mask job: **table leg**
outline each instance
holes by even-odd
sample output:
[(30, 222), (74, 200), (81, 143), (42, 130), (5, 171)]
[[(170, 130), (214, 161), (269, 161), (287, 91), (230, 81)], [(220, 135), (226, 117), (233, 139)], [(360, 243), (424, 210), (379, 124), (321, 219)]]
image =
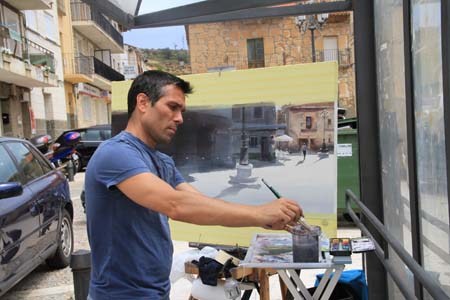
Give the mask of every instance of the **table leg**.
[(294, 298), (294, 300), (304, 300), (303, 296), (302, 298), (301, 296), (292, 282), (290, 278), (287, 274), (286, 270), (285, 270), (279, 269), (281, 270), (277, 270), (278, 273), (281, 279), (282, 279), (289, 290), (291, 294)]
[(282, 296), (282, 300), (287, 300), (287, 292), (288, 290), (286, 285), (283, 280), (282, 280), (280, 276), (278, 276), (279, 280), (281, 294)]
[(297, 273), (296, 270), (289, 269), (288, 271), (291, 277), (294, 281), (297, 286), (300, 290), (303, 296), (306, 300), (314, 300), (313, 298), (303, 283), (300, 278), (300, 273)]
[(270, 300), (270, 299), (269, 278), (267, 274), (267, 273), (266, 269), (262, 269), (258, 270), (259, 285), (260, 289), (259, 290), (260, 296), (260, 300)]
[(313, 298), (316, 299), (320, 299), (320, 296), (325, 288), (327, 284), (332, 273), (332, 269), (327, 269), (324, 274), (316, 290), (313, 295)]
[(336, 269), (333, 276), (327, 286), (321, 298), (319, 299), (324, 300), (328, 300), (330, 297), (343, 271), (344, 266), (337, 268)]

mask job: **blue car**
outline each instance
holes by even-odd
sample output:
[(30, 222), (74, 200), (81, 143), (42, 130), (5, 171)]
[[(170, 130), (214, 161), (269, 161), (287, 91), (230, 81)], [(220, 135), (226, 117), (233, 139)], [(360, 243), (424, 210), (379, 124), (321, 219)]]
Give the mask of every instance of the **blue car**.
[(53, 167), (47, 159), (28, 141), (10, 138), (0, 137), (0, 296), (37, 267), (44, 261), (52, 268), (63, 268), (68, 266), (73, 249), (73, 210), (68, 183), (64, 175)]

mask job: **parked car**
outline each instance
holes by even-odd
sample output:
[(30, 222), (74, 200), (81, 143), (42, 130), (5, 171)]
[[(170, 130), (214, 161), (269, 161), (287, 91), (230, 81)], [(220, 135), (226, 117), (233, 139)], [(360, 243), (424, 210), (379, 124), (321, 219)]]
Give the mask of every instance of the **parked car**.
[(88, 163), (93, 154), (101, 142), (110, 138), (111, 136), (111, 124), (106, 124), (104, 125), (98, 125), (90, 127), (85, 128), (73, 129), (63, 132), (60, 137), (57, 138), (56, 143), (58, 143), (60, 139), (62, 139), (65, 134), (70, 131), (74, 132), (79, 132), (81, 136), (81, 140), (77, 143), (75, 147), (77, 156), (79, 157), (79, 163), (77, 166), (77, 172), (81, 171)]
[(73, 208), (70, 196), (68, 181), (62, 172), (57, 170), (43, 155), (40, 151), (27, 141), (19, 139), (0, 137), (0, 296), (37, 267), (44, 261), (52, 268), (63, 268), (68, 266), (73, 249)]

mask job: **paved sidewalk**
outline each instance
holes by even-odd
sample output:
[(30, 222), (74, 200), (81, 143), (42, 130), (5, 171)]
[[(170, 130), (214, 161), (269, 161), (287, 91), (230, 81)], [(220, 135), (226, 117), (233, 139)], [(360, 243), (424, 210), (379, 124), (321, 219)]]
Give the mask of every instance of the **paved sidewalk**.
[[(170, 300), (188, 300), (190, 295), (191, 283), (185, 279), (181, 279), (172, 286)], [(310, 287), (314, 286), (315, 279), (315, 275), (325, 272), (323, 270), (304, 270), (301, 275), (302, 281), (305, 283), (306, 287)], [(281, 295), (280, 293), (278, 276), (275, 275), (270, 277), (270, 300), (281, 300)], [(338, 231), (338, 237), (348, 237), (352, 238), (361, 236), (360, 231), (356, 228), (340, 228)], [(356, 269), (362, 269), (362, 254), (353, 254), (352, 259), (353, 263), (346, 266), (345, 270)], [(174, 254), (181, 253), (190, 249), (188, 246), (188, 242), (174, 241)], [(253, 300), (261, 299), (257, 293), (253, 291), (251, 298)]]

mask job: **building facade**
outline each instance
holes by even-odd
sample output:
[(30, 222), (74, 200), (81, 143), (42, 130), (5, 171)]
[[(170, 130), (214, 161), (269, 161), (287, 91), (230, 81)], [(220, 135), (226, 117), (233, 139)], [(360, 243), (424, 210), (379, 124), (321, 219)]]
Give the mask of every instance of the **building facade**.
[(124, 52), (122, 30), (118, 24), (102, 14), (97, 7), (75, 0), (59, 0), (64, 7), (64, 14), (60, 14), (60, 34), (63, 42), (64, 84), (67, 107), (67, 117), (70, 128), (81, 127), (111, 123), (111, 99), (110, 94), (112, 81), (124, 80), (124, 76), (113, 67), (112, 54)]
[(58, 15), (61, 11), (57, 7), (57, 5), (52, 5), (52, 8), (47, 10), (28, 10), (24, 11), (26, 23), (26, 37), (28, 41), (30, 60), (40, 64), (42, 69), (55, 74), (57, 79), (57, 87), (47, 87), (40, 89), (35, 88), (31, 90), (31, 106), (35, 125), (32, 129), (32, 134), (49, 134), (55, 138), (67, 129), (66, 105), (63, 82), (63, 68), (60, 37), (58, 34)]
[[(270, 18), (253, 19), (189, 25), (185, 25), (188, 41), (192, 73), (212, 72), (222, 70), (236, 70), (260, 67), (270, 67), (290, 64), (307, 63), (313, 62), (311, 34), (311, 30), (302, 31), (297, 25), (295, 16)], [(348, 117), (356, 116), (356, 109), (354, 87), (353, 32), (353, 20), (351, 12), (341, 12), (328, 15), (327, 19), (322, 28), (314, 30), (315, 62), (337, 60), (339, 64), (339, 107), (346, 108)]]
[(112, 54), (112, 63), (115, 69), (124, 75), (126, 80), (131, 80), (135, 78), (140, 74), (144, 72), (146, 67), (144, 61), (142, 54), (139, 48), (126, 44), (124, 44), (124, 52), (120, 54)]
[[(2, 122), (0, 122), (0, 135), (28, 138), (35, 134), (44, 132), (55, 133), (66, 128), (65, 119), (61, 117), (61, 112), (65, 110), (59, 98), (58, 81), (62, 79), (60, 68), (58, 70), (58, 60), (60, 53), (59, 38), (50, 31), (50, 27), (57, 28), (56, 9), (49, 1), (41, 0), (33, 0), (29, 1), (0, 1), (0, 45), (1, 49), (0, 66), (0, 109), (2, 116)], [(30, 13), (45, 20), (41, 26), (43, 31), (39, 34), (33, 33), (26, 25), (26, 14)]]

